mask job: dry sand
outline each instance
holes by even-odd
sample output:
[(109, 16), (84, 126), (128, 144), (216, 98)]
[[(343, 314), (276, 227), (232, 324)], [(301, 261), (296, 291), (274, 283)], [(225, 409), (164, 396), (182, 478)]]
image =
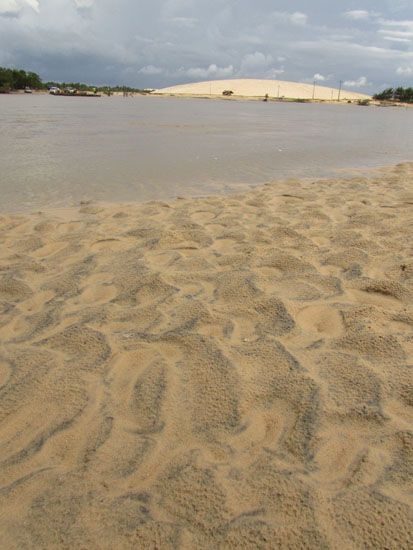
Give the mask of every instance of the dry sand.
[(85, 205), (65, 218), (50, 214), (0, 215), (0, 417), (0, 536), (2, 549), (47, 548), (217, 548), (408, 549), (411, 545), (413, 450), (412, 418), (413, 296), (413, 164), (404, 164), (370, 178), (274, 183), (241, 195), (104, 207)]
[[(243, 97), (263, 97), (267, 94), (273, 98), (280, 97), (311, 100), (312, 99), (328, 101), (334, 100), (337, 101), (339, 96), (339, 89), (323, 86), (316, 83), (315, 89), (312, 84), (275, 80), (245, 79), (231, 79), (227, 80), (219, 80), (184, 84), (155, 90), (157, 94), (193, 96), (199, 95), (210, 96), (221, 96), (224, 90), (233, 90), (234, 96)], [(371, 96), (347, 90), (341, 90), (340, 97), (341, 100), (356, 100), (371, 99)]]

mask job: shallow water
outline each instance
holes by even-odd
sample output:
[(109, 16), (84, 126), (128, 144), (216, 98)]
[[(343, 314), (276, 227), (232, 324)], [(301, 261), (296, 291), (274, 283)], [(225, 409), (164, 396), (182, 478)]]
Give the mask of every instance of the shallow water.
[(30, 95), (2, 95), (0, 99), (0, 210), (9, 211), (71, 206), (82, 200), (95, 200), (113, 202), (166, 199), (179, 195), (198, 195), (233, 191), (274, 179), (294, 177), (330, 176), (343, 169), (376, 167), (411, 160), (413, 148), (413, 109), (367, 108), (348, 105), (290, 104), (254, 102), (234, 102), (152, 97), (91, 99)]

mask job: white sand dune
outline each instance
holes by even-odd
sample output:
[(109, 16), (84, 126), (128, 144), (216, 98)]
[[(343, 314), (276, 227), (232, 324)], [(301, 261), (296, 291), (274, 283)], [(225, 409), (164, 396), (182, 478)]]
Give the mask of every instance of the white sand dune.
[(276, 182), (244, 194), (125, 205), (85, 205), (63, 218), (51, 213), (0, 215), (0, 537), (2, 549), (255, 549), (411, 549), (413, 458), (413, 351), (412, 164), (384, 171), (369, 179)]
[[(339, 96), (339, 89), (327, 87), (316, 84), (315, 89), (312, 84), (299, 83), (277, 80), (241, 79), (230, 79), (228, 80), (218, 80), (184, 84), (155, 90), (155, 93), (162, 94), (185, 95), (215, 95), (222, 96), (223, 90), (229, 90), (233, 91), (234, 96), (249, 97), (264, 97), (267, 93), (269, 97), (279, 97), (301, 99), (312, 99), (314, 94), (314, 99), (321, 100), (337, 100)], [(368, 99), (372, 96), (341, 89), (340, 100), (349, 100)]]

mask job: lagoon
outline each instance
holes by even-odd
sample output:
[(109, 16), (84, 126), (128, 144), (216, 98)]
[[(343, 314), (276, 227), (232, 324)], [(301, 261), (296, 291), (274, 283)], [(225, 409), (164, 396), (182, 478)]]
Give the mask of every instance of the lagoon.
[(247, 187), (278, 179), (310, 177), (333, 177), (357, 169), (368, 169), (411, 160), (413, 149), (413, 109), (362, 107), (351, 105), (296, 104), (151, 97), (89, 99), (32, 95), (0, 95), (0, 211), (30, 211), (38, 209), (72, 206), (82, 201), (127, 202), (170, 199), (178, 195), (193, 196), (241, 191)]

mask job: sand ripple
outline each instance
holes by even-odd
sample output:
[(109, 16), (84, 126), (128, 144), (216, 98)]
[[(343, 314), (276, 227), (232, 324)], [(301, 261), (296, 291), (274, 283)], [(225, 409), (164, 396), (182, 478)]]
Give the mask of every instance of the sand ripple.
[(413, 223), (411, 195), (413, 165), (405, 164), (371, 178), (274, 183), (242, 195), (111, 206), (87, 205), (63, 217), (56, 214), (4, 215), (0, 217), (0, 526), (2, 548), (375, 548), (408, 549), (412, 545), (413, 408)]

